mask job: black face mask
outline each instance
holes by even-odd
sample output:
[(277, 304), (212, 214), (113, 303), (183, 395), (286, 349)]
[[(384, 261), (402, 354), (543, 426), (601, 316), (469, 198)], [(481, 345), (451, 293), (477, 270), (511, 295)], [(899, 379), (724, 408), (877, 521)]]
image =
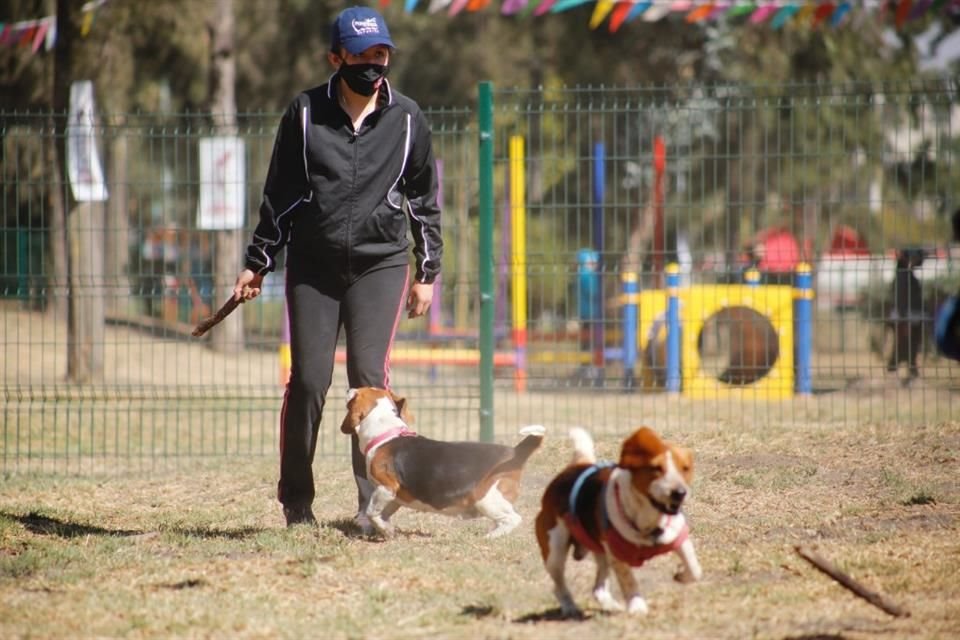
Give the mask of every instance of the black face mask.
[(372, 96), (376, 89), (375, 86), (378, 80), (386, 76), (389, 68), (385, 65), (371, 63), (349, 64), (343, 62), (339, 68), (339, 74), (345, 81), (350, 89), (356, 93), (363, 96)]

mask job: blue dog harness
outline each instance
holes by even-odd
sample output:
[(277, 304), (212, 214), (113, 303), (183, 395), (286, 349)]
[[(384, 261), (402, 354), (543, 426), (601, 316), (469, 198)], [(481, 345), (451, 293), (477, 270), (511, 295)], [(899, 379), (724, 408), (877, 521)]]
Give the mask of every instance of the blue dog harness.
[[(606, 500), (601, 497), (602, 513), (602, 525), (610, 553), (617, 559), (634, 567), (638, 567), (651, 558), (677, 549), (687, 540), (689, 532), (686, 522), (682, 520), (682, 528), (674, 540), (668, 543), (652, 545), (641, 545), (628, 540), (611, 524), (606, 505)], [(589, 535), (577, 515), (576, 509), (579, 495), (586, 481), (600, 470), (615, 466), (614, 463), (606, 461), (591, 465), (581, 472), (575, 481), (570, 494), (568, 504), (568, 511), (564, 516), (564, 520), (571, 534), (578, 544), (595, 553), (606, 553), (605, 548), (600, 542)], [(617, 491), (616, 500), (619, 505), (619, 495)], [(615, 490), (619, 488), (615, 484)]]

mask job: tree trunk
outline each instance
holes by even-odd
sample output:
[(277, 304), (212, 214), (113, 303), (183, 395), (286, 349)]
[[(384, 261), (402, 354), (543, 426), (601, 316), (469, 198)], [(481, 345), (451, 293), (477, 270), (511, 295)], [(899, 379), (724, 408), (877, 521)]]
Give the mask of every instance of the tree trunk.
[[(233, 48), (234, 32), (233, 0), (216, 0), (208, 27), (211, 46), (210, 77), (209, 90), (211, 115), (214, 127), (219, 135), (235, 135), (237, 131), (237, 116), (235, 98), (235, 60)], [(241, 261), (243, 230), (222, 230), (215, 232), (214, 247), (214, 272), (216, 297), (215, 306), (231, 296), (235, 279), (241, 268)], [(211, 333), (210, 343), (212, 349), (218, 352), (234, 351), (243, 348), (243, 315), (241, 311), (228, 316), (217, 329)]]
[(110, 145), (110, 162), (111, 168), (109, 212), (105, 241), (105, 275), (108, 281), (106, 307), (111, 313), (127, 315), (132, 288), (129, 276), (129, 253), (130, 223), (128, 210), (128, 140), (126, 129), (125, 115), (119, 113), (115, 136)]

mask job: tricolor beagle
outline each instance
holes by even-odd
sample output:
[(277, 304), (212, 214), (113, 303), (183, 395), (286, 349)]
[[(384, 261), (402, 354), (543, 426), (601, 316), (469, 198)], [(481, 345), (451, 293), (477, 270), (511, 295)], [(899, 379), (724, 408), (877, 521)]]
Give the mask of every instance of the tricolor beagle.
[(515, 447), (481, 442), (443, 442), (419, 436), (408, 427), (412, 419), (405, 400), (384, 389), (367, 387), (349, 390), (346, 415), (340, 429), (347, 434), (356, 433), (366, 460), (368, 478), (375, 488), (365, 514), (384, 537), (392, 534), (389, 517), (401, 506), (463, 518), (488, 517), (497, 525), (486, 535), (496, 538), (513, 530), (522, 520), (512, 504), (518, 495), (523, 468), (528, 458), (541, 444), (545, 428), (539, 425), (527, 426), (519, 432), (524, 438)]
[(592, 439), (584, 429), (574, 428), (571, 433), (575, 451), (571, 463), (551, 481), (545, 490), (535, 524), (536, 534), (545, 566), (555, 585), (554, 592), (566, 617), (581, 615), (565, 582), (565, 564), (570, 547), (574, 548), (574, 559), (581, 560), (589, 550), (593, 554), (597, 569), (592, 593), (603, 609), (622, 609), (608, 588), (608, 572), (614, 570), (629, 613), (647, 613), (647, 603), (640, 595), (632, 570), (654, 556), (674, 550), (685, 565), (674, 579), (686, 583), (700, 580), (702, 573), (681, 507), (687, 495), (692, 475), (692, 455), (688, 450), (665, 443), (650, 428), (642, 427), (625, 440), (617, 463), (597, 464)]

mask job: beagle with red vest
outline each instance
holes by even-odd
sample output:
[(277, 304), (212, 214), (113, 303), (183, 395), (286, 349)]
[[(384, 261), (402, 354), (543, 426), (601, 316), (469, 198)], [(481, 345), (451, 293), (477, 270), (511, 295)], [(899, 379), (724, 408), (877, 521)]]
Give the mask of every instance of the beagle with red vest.
[(360, 449), (366, 457), (367, 478), (375, 487), (365, 512), (371, 523), (385, 537), (392, 535), (393, 528), (388, 519), (402, 506), (424, 511), (465, 518), (487, 517), (496, 524), (487, 537), (497, 537), (509, 533), (523, 520), (512, 505), (519, 493), (523, 468), (529, 457), (541, 444), (545, 429), (538, 425), (527, 426), (519, 432), (524, 438), (514, 447), (490, 443), (470, 442), (444, 442), (417, 435), (409, 426), (413, 419), (405, 399), (385, 389), (366, 387), (348, 391), (347, 412), (340, 429), (345, 434), (357, 433)]
[(674, 551), (680, 558), (684, 567), (674, 576), (677, 581), (687, 583), (700, 580), (702, 573), (681, 507), (689, 491), (693, 467), (692, 455), (689, 450), (666, 443), (651, 429), (643, 427), (624, 440), (618, 463), (597, 463), (593, 440), (585, 430), (576, 428), (571, 431), (574, 453), (571, 463), (552, 480), (545, 490), (535, 525), (536, 534), (545, 566), (555, 585), (554, 591), (564, 616), (582, 615), (565, 582), (565, 563), (571, 546), (575, 560), (582, 560), (589, 551), (597, 564), (593, 595), (603, 609), (620, 610), (624, 607), (613, 596), (608, 585), (608, 574), (612, 570), (617, 579), (629, 613), (643, 614), (648, 611), (647, 603), (639, 593), (633, 568), (658, 555)]

